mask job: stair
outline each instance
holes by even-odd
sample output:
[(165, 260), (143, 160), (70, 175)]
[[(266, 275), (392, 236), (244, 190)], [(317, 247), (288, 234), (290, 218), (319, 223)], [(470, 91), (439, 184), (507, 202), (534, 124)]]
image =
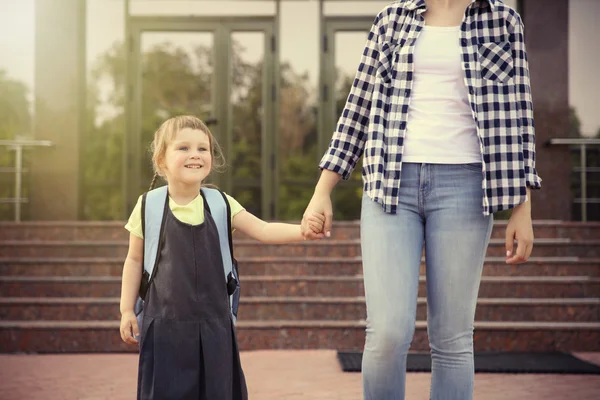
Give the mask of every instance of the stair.
[[(121, 222), (46, 222), (14, 223), (0, 223), (0, 353), (31, 352), (40, 353), (63, 352), (114, 352), (137, 351), (137, 347), (123, 344), (118, 333), (121, 272), (127, 248), (128, 235)], [(495, 223), (485, 263), (476, 315), (475, 344), (476, 351), (600, 351), (600, 223), (584, 223), (553, 221), (534, 221), (535, 247), (529, 262), (523, 265), (506, 265), (503, 258), (505, 221)], [(241, 350), (320, 348), (361, 350), (364, 343), (365, 307), (358, 222), (341, 222), (334, 225), (334, 236), (327, 240), (286, 245), (264, 245), (237, 234), (234, 245), (242, 280), (242, 296), (237, 327)], [(417, 325), (411, 350), (427, 350), (425, 269), (422, 263), (417, 312)]]

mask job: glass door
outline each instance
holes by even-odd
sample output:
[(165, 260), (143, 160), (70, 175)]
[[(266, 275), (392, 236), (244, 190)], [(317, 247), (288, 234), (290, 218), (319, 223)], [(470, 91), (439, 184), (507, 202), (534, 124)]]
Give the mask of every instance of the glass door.
[(242, 19), (227, 18), (133, 17), (131, 21), (129, 76), (129, 110), (127, 144), (127, 174), (125, 188), (127, 195), (127, 209), (131, 210), (139, 195), (147, 190), (152, 178), (152, 167), (149, 147), (155, 131), (163, 121), (174, 115), (187, 114), (195, 115), (203, 119), (223, 149), (226, 165), (222, 172), (213, 171), (209, 180), (234, 197), (251, 212), (263, 218), (271, 217), (274, 178), (271, 166), (274, 116), (271, 98), (274, 83), (272, 42), (273, 20), (264, 18)]

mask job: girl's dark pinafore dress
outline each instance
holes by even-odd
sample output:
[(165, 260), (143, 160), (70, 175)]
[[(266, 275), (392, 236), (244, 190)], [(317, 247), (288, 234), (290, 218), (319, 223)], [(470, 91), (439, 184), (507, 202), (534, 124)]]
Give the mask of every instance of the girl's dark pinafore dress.
[(205, 221), (200, 225), (190, 225), (177, 220), (167, 205), (162, 248), (154, 277), (147, 292), (140, 348), (138, 386), (138, 400), (244, 400), (248, 398), (245, 380), (240, 361), (234, 325), (231, 317), (222, 261), (217, 227), (209, 212), (205, 201), (204, 213)]

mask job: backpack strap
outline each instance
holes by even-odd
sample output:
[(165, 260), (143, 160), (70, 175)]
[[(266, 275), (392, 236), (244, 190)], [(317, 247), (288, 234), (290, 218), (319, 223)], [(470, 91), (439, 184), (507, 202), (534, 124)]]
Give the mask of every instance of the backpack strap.
[(229, 202), (223, 192), (217, 189), (202, 187), (201, 191), (205, 202), (205, 206), (210, 213), (217, 227), (224, 270), (225, 281), (227, 285), (227, 290), (230, 297), (230, 305), (234, 321), (234, 323), (237, 317), (237, 311), (239, 304), (239, 280), (237, 266), (237, 262), (233, 255), (233, 248), (231, 222), (231, 210)]
[(204, 198), (208, 206), (208, 210), (210, 213), (217, 226), (224, 268), (225, 279), (231, 271), (233, 254), (232, 250), (231, 225), (231, 212), (229, 203), (224, 195), (220, 190), (202, 187), (201, 190)]
[(168, 190), (167, 186), (162, 186), (144, 194), (142, 200), (142, 230), (144, 237), (143, 265), (144, 269), (140, 286), (140, 297), (144, 299), (150, 283), (154, 276), (155, 270), (159, 260), (160, 248), (163, 240), (164, 224), (166, 216), (166, 207), (168, 207)]
[(168, 190), (167, 186), (163, 186), (145, 193), (142, 198), (141, 209), (141, 221), (143, 237), (143, 268), (139, 291), (139, 295), (134, 305), (134, 310), (140, 331), (140, 334), (137, 338), (141, 346), (141, 332), (144, 313), (145, 301), (146, 295), (158, 264), (160, 251), (164, 235), (164, 223), (166, 216), (166, 209), (168, 206)]

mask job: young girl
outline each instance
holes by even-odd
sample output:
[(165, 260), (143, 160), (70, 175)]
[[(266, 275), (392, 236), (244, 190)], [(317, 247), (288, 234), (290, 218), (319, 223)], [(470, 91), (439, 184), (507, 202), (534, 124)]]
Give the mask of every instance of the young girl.
[[(122, 316), (120, 330), (122, 341), (131, 344), (137, 344), (136, 336), (143, 332), (140, 350), (137, 399), (185, 399), (228, 400), (247, 399), (246, 383), (240, 363), (239, 353), (224, 280), (217, 226), (206, 209), (199, 189), (215, 165), (215, 160), (223, 158), (210, 131), (201, 120), (192, 116), (176, 116), (164, 122), (155, 134), (152, 146), (155, 175), (163, 177), (168, 184), (169, 206), (164, 224), (164, 240), (156, 273), (147, 292), (142, 326), (138, 327), (133, 307), (139, 291), (143, 267), (143, 244), (141, 202), (140, 197), (125, 228), (130, 231), (129, 250), (124, 264), (120, 308)], [(264, 243), (285, 243), (303, 240), (300, 225), (264, 222), (247, 211), (232, 197), (227, 196), (231, 209), (232, 227)], [(314, 232), (321, 232), (324, 216), (316, 215), (309, 219)]]

